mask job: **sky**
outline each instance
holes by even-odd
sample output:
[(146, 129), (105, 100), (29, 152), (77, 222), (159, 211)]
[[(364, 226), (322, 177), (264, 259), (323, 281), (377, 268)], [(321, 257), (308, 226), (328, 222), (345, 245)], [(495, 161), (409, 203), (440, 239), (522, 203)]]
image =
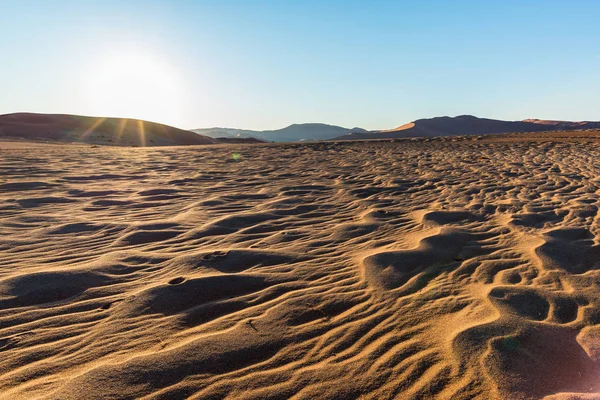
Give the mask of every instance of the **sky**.
[(462, 0), (414, 1), (294, 0), (137, 1), (0, 0), (0, 114), (22, 111), (140, 118), (188, 129), (218, 126), (249, 129), (278, 129), (294, 123), (315, 122), (370, 129), (389, 129), (420, 118), (469, 114), (484, 117), (511, 120), (530, 118), (577, 120), (600, 120), (600, 2), (595, 0)]

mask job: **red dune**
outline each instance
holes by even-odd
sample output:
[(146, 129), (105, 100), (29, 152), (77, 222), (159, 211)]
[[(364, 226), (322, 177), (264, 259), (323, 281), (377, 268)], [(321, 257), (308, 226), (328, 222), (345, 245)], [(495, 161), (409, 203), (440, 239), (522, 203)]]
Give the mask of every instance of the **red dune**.
[(213, 139), (193, 132), (158, 123), (133, 119), (117, 118), (91, 117), (74, 115), (58, 114), (15, 113), (11, 114), (0, 115), (0, 138), (17, 138), (27, 140), (46, 141), (76, 142), (114, 145), (137, 146), (192, 145), (212, 144), (218, 142)]
[(438, 117), (427, 119), (420, 119), (391, 130), (374, 131), (365, 133), (354, 133), (336, 138), (336, 140), (386, 139), (395, 138), (422, 137), (456, 136), (463, 135), (482, 135), (523, 132), (535, 132), (561, 130), (596, 129), (600, 128), (600, 122), (592, 122), (548, 121), (532, 119), (521, 121), (506, 121), (483, 118), (467, 115), (453, 117)]

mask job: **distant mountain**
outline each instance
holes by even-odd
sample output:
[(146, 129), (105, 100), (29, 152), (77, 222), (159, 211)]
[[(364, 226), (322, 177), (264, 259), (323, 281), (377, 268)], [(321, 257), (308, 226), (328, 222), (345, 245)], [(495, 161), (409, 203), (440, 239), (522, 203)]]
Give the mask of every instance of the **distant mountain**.
[(522, 132), (533, 132), (555, 130), (591, 129), (600, 128), (600, 122), (590, 122), (550, 121), (531, 119), (520, 121), (506, 121), (482, 118), (468, 115), (453, 117), (438, 117), (427, 119), (420, 119), (390, 130), (374, 131), (358, 133), (352, 133), (342, 136), (336, 137), (335, 140), (353, 140), (419, 137), (451, 136), (462, 135), (480, 135)]
[(251, 137), (218, 137), (213, 139), (219, 143), (228, 144), (254, 144), (265, 143), (265, 141)]
[(153, 146), (213, 144), (219, 142), (212, 138), (170, 126), (152, 122), (132, 119), (94, 117), (60, 114), (15, 113), (11, 114), (0, 115), (0, 138), (16, 138), (28, 140), (45, 140), (65, 142), (78, 142), (111, 145)]
[(248, 130), (229, 128), (225, 128), (216, 127), (212, 128), (208, 128), (196, 129), (190, 130), (196, 133), (202, 135), (213, 138), (256, 138), (255, 134), (259, 131)]
[(15, 113), (0, 115), (0, 138), (17, 138), (27, 140), (34, 140), (90, 143), (108, 145), (143, 146), (195, 145), (225, 143), (257, 143), (261, 141), (286, 142), (321, 140), (348, 140), (467, 135), (481, 135), (506, 133), (588, 129), (600, 129), (600, 122), (584, 121), (578, 122), (531, 119), (520, 121), (506, 121), (482, 118), (468, 115), (453, 117), (439, 117), (417, 120), (390, 130), (370, 131), (360, 128), (347, 128), (319, 123), (294, 124), (281, 129), (260, 131), (226, 128), (197, 129), (190, 131), (152, 122), (132, 119), (93, 117), (62, 114)]
[(351, 133), (367, 133), (368, 131), (361, 128), (348, 129), (343, 127), (318, 123), (306, 123), (302, 124), (294, 124), (282, 129), (274, 130), (257, 131), (228, 128), (217, 128), (195, 129), (191, 131), (214, 138), (225, 137), (252, 137), (266, 141), (283, 142), (290, 142), (306, 140), (327, 140)]

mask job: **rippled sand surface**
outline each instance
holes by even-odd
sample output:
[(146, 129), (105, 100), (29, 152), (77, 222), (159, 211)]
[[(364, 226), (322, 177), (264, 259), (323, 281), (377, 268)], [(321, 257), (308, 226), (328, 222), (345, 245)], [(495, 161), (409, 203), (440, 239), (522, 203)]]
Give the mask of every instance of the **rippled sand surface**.
[(588, 133), (574, 138), (565, 134), (461, 139), (161, 148), (128, 148), (0, 143), (0, 397), (7, 399), (181, 398), (212, 399), (347, 399), (428, 398), (479, 399), (598, 398), (600, 394), (600, 163), (599, 135)]

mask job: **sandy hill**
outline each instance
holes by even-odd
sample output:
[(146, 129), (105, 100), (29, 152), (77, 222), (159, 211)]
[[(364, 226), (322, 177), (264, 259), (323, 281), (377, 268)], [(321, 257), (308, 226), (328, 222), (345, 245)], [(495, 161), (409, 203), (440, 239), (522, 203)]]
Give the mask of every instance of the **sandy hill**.
[(591, 122), (551, 121), (532, 119), (521, 121), (507, 121), (482, 118), (469, 115), (463, 115), (454, 117), (445, 116), (426, 119), (420, 119), (390, 130), (355, 133), (335, 138), (341, 140), (380, 139), (393, 138), (450, 136), (461, 135), (482, 135), (521, 132), (534, 132), (558, 130), (589, 129), (600, 128), (600, 122)]
[(259, 131), (229, 128), (215, 128), (195, 129), (192, 131), (212, 138), (233, 137), (252, 137), (267, 141), (280, 142), (291, 142), (305, 140), (327, 140), (351, 133), (357, 133), (361, 134), (369, 132), (361, 128), (353, 128), (351, 129), (338, 126), (319, 123), (304, 123), (302, 124), (293, 124), (284, 128), (276, 130), (269, 130)]
[(15, 113), (11, 114), (0, 115), (0, 138), (16, 138), (28, 140), (45, 140), (67, 142), (76, 142), (117, 145), (148, 146), (183, 145), (196, 145), (217, 143), (214, 139), (170, 126), (152, 122), (132, 119), (96, 117), (60, 114)]
[(586, 129), (600, 129), (600, 122), (588, 121), (571, 121), (549, 120), (531, 119), (527, 119), (522, 122), (535, 123), (533, 124), (543, 125), (547, 128), (549, 127), (553, 130), (563, 130)]

